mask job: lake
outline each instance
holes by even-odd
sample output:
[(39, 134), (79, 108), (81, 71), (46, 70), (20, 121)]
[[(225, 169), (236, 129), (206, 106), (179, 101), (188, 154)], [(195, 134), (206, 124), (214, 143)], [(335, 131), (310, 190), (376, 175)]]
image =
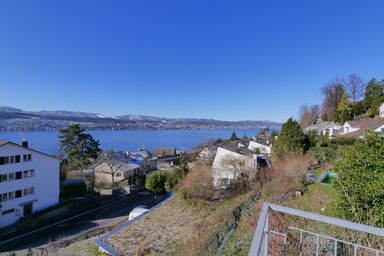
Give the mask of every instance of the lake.
[[(250, 137), (256, 135), (260, 129), (256, 129), (230, 130), (135, 130), (113, 131), (109, 130), (97, 131), (88, 131), (95, 139), (99, 140), (102, 149), (111, 149), (125, 151), (135, 150), (144, 147), (152, 151), (157, 147), (174, 147), (179, 150), (188, 150), (199, 144), (211, 139), (223, 138), (228, 139), (234, 130), (240, 138), (245, 135)], [(0, 140), (7, 140), (15, 143), (19, 143), (23, 140), (27, 140), (31, 148), (50, 154), (57, 154), (59, 151), (58, 137), (59, 133), (56, 131), (43, 131), (41, 132), (0, 132)]]

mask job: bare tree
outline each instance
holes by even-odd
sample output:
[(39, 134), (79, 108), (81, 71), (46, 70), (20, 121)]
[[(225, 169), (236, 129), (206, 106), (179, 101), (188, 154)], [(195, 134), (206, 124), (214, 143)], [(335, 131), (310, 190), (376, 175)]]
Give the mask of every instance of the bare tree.
[(112, 187), (116, 187), (115, 178), (117, 174), (122, 168), (125, 164), (129, 162), (129, 157), (126, 155), (122, 153), (111, 150), (109, 150), (103, 152), (96, 161), (97, 161), (98, 164), (103, 164), (107, 167), (105, 168), (98, 168), (96, 172), (106, 174), (111, 176), (112, 186)]
[(362, 78), (355, 74), (351, 74), (347, 76), (347, 77), (343, 82), (344, 86), (344, 90), (345, 90), (348, 97), (351, 102), (354, 103), (359, 100), (363, 98), (365, 91), (365, 87), (366, 85)]
[(315, 123), (319, 116), (319, 106), (317, 105), (312, 105), (310, 106), (306, 104), (303, 104), (300, 108), (299, 112), (300, 126), (303, 128)]
[(325, 121), (337, 121), (338, 117), (337, 116), (337, 109), (342, 97), (344, 93), (344, 89), (343, 82), (340, 78), (337, 77), (331, 81), (323, 87), (322, 86), (321, 91), (324, 97), (321, 109), (321, 118)]

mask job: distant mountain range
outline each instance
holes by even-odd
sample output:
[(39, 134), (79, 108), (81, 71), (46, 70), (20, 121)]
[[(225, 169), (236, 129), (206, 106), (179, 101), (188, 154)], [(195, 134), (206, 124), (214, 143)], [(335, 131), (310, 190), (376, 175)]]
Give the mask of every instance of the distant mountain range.
[(273, 129), (279, 129), (282, 124), (271, 121), (223, 121), (211, 119), (181, 118), (167, 118), (139, 115), (132, 115), (110, 116), (95, 113), (91, 113), (57, 110), (59, 111), (27, 111), (7, 106), (0, 106), (0, 131), (38, 131), (57, 130), (68, 126), (73, 123), (79, 123), (85, 128), (91, 130), (127, 130), (131, 129), (154, 130), (179, 129), (237, 129), (258, 128), (269, 127)]

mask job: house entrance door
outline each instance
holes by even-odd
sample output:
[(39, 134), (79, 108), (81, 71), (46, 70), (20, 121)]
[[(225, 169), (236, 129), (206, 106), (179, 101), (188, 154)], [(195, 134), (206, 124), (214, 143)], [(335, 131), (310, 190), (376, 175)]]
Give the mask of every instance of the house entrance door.
[(27, 203), (29, 204), (25, 204), (23, 207), (23, 216), (27, 216), (31, 214), (32, 214), (33, 208), (33, 203)]

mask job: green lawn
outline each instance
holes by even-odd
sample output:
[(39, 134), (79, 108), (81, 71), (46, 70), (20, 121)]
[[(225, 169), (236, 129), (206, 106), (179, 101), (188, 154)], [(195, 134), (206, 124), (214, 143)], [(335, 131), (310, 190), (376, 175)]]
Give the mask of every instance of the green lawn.
[(290, 207), (304, 210), (330, 216), (335, 216), (335, 206), (334, 208), (335, 201), (336, 191), (331, 184), (314, 183), (308, 186), (308, 189), (302, 197), (291, 200), (286, 204)]

